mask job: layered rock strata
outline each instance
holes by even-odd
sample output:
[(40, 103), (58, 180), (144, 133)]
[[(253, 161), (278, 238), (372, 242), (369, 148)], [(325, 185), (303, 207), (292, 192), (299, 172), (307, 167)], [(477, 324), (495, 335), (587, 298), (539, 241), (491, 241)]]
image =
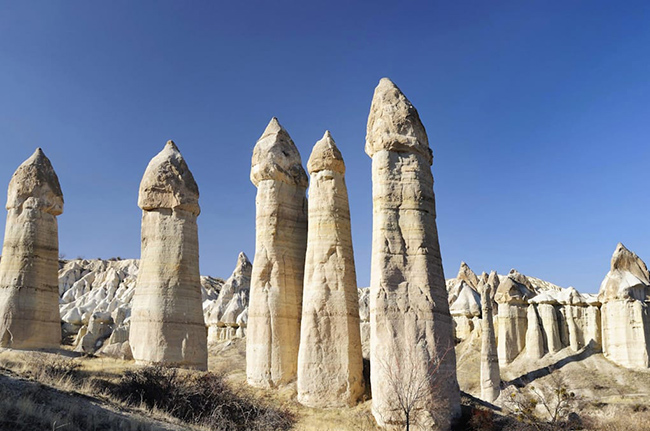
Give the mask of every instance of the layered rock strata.
[(500, 383), (501, 383), (496, 340), (493, 319), (493, 312), (491, 296), (491, 284), (485, 283), (482, 292), (481, 300), (482, 312), (481, 355), (480, 381), (481, 389), (481, 398), (488, 402), (494, 402), (500, 394)]
[(173, 142), (169, 141), (161, 152), (150, 161), (140, 185), (138, 205), (143, 210), (141, 260), (133, 302), (129, 340), (134, 359), (139, 363), (155, 363), (199, 369), (207, 369), (207, 331), (203, 316), (199, 269), (197, 218), (200, 212), (198, 187), (184, 159)]
[(54, 348), (61, 344), (61, 329), (58, 305), (58, 226), (56, 217), (63, 212), (63, 197), (58, 178), (49, 160), (39, 147), (33, 155), (20, 165), (10, 180), (6, 207), (8, 211), (0, 270), (0, 347), (23, 349)]
[(298, 402), (311, 407), (338, 407), (355, 405), (364, 390), (362, 352), (360, 332), (358, 295), (351, 234), (350, 215), (343, 158), (329, 132), (326, 132), (323, 138), (315, 144), (307, 165), (310, 178), (308, 209), (308, 236), (306, 256), (300, 343), (297, 380)]
[(285, 129), (273, 118), (256, 144), (253, 153), (250, 179), (257, 188), (256, 205), (256, 246), (252, 272), (249, 309), (248, 314), (246, 364), (247, 380), (250, 385), (258, 387), (273, 387), (290, 382), (296, 378), (302, 302), (305, 255), (307, 243), (307, 202), (306, 198), (307, 176), (303, 168), (299, 152)]
[(650, 368), (650, 274), (644, 262), (636, 255), (619, 243), (612, 257), (610, 270), (601, 284), (599, 295), (599, 299), (602, 303), (601, 313), (602, 321), (602, 345), (605, 356), (617, 364), (630, 368)]
[(397, 390), (405, 384), (421, 384), (424, 389), (422, 407), (417, 411), (420, 415), (416, 429), (449, 428), (450, 420), (459, 413), (459, 390), (457, 381), (452, 322), (450, 314), (437, 234), (435, 202), (431, 169), (432, 155), (425, 130), (414, 107), (391, 81), (384, 77), (375, 90), (368, 121), (366, 141), (366, 152), (372, 159), (373, 201), (373, 235), (370, 294), (370, 343), (371, 381), (374, 416), (380, 426), (403, 427), (404, 419), (394, 404)]

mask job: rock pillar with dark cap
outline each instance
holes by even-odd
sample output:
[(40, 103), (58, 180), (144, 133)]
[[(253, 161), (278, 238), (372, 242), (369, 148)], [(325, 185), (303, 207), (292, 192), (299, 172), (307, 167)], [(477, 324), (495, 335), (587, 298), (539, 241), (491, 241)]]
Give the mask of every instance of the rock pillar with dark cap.
[(341, 154), (330, 134), (326, 132), (323, 138), (315, 144), (307, 165), (310, 176), (308, 215), (308, 237), (306, 257), (300, 344), (297, 381), (298, 401), (310, 407), (340, 407), (355, 405), (364, 390), (362, 352), (360, 333), (358, 296), (351, 234), (350, 215), (347, 190), (344, 177), (345, 167)]
[(368, 121), (365, 151), (372, 159), (373, 205), (373, 232), (370, 295), (370, 323), (371, 381), (374, 417), (381, 426), (403, 427), (404, 419), (394, 404), (396, 397), (396, 385), (423, 384), (423, 401), (417, 412), (419, 429), (447, 429), (452, 418), (460, 414), (460, 397), (456, 374), (456, 359), (454, 349), (452, 320), (450, 314), (436, 226), (436, 212), (431, 167), (433, 158), (425, 129), (415, 108), (389, 79), (383, 78), (375, 90)]
[(20, 165), (11, 179), (8, 189), (7, 210), (8, 210), (0, 270), (0, 347), (23, 349), (54, 348), (61, 344), (61, 322), (58, 303), (58, 233), (57, 216), (63, 213), (63, 197), (58, 178), (49, 160), (39, 147), (33, 155)]
[(198, 187), (185, 161), (174, 143), (170, 140), (161, 152), (150, 161), (140, 184), (138, 205), (143, 210), (141, 256), (140, 265), (133, 303), (129, 340), (135, 361), (139, 363), (153, 363), (197, 369), (207, 369), (207, 333), (202, 310), (198, 244), (197, 217), (200, 212)]
[(248, 384), (257, 387), (273, 387), (296, 380), (302, 302), (304, 269), (307, 240), (307, 209), (306, 190), (308, 181), (297, 149), (286, 130), (273, 118), (256, 144), (253, 153), (250, 179), (257, 188), (256, 205), (256, 246), (253, 264), (248, 315), (246, 367)]

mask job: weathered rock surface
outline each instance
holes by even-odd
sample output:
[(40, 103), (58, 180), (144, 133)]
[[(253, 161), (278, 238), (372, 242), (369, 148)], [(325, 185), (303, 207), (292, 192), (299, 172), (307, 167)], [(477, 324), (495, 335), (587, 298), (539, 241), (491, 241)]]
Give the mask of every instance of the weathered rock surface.
[(58, 267), (58, 227), (56, 217), (63, 213), (63, 197), (58, 178), (49, 160), (39, 147), (33, 155), (20, 165), (13, 175), (8, 188), (6, 225), (2, 256), (0, 263), (0, 346), (21, 349), (54, 348), (59, 346), (61, 341), (61, 331), (58, 301), (57, 271)]
[(500, 385), (501, 383), (497, 349), (493, 320), (492, 297), (491, 293), (492, 287), (489, 283), (484, 283), (481, 296), (482, 316), (481, 351), (480, 385), (481, 387), (481, 398), (488, 402), (493, 402), (500, 396)]
[(198, 235), (196, 219), (200, 212), (198, 187), (182, 156), (173, 142), (169, 141), (161, 152), (151, 160), (141, 181), (138, 204), (143, 211), (142, 224), (142, 244), (140, 266), (133, 302), (129, 340), (134, 359), (140, 363), (155, 363), (199, 369), (207, 369), (207, 332), (202, 311), (198, 254)]
[(208, 344), (233, 338), (242, 338), (245, 334), (245, 323), (242, 318), (238, 323), (238, 319), (248, 307), (252, 265), (243, 252), (239, 254), (235, 270), (222, 286), (217, 298), (213, 300), (204, 298), (203, 307), (206, 323), (208, 327)]
[(527, 356), (532, 360), (536, 360), (542, 358), (545, 354), (545, 342), (542, 328), (541, 327), (540, 320), (537, 313), (535, 305), (529, 304), (527, 311), (527, 322), (526, 343), (525, 347)]
[(408, 384), (407, 380), (422, 382), (426, 388), (423, 404), (434, 407), (440, 413), (434, 418), (423, 412), (417, 428), (428, 429), (435, 425), (439, 429), (448, 428), (451, 419), (459, 413), (459, 390), (456, 377), (456, 362), (453, 339), (453, 329), (439, 248), (431, 167), (432, 155), (425, 130), (414, 107), (391, 81), (384, 77), (375, 90), (367, 125), (366, 152), (372, 159), (373, 199), (373, 236), (370, 295), (370, 350), (373, 414), (380, 426), (403, 427), (403, 418), (395, 411), (395, 385)]
[(329, 132), (326, 132), (323, 138), (315, 144), (307, 165), (310, 176), (308, 211), (308, 236), (306, 256), (300, 343), (297, 378), (298, 402), (311, 407), (338, 407), (355, 405), (364, 390), (362, 352), (360, 332), (358, 295), (351, 232), (350, 215), (343, 158)]
[(603, 281), (600, 288), (599, 299), (602, 303), (601, 313), (602, 319), (602, 345), (605, 356), (617, 364), (630, 368), (650, 368), (650, 313), (649, 309), (650, 295), (650, 274), (644, 262), (636, 255), (619, 243), (612, 257), (610, 270)]
[(252, 156), (251, 180), (257, 188), (256, 205), (256, 247), (251, 280), (250, 301), (248, 313), (246, 366), (248, 384), (258, 387), (272, 387), (290, 382), (296, 378), (303, 288), (304, 267), (307, 242), (307, 202), (306, 198), (307, 178), (298, 151), (286, 130), (273, 118), (256, 144)]

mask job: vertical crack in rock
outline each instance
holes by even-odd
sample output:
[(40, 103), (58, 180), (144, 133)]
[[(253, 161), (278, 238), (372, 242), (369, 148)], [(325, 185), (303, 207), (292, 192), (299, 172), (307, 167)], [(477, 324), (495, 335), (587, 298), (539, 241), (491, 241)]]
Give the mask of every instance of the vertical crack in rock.
[[(424, 382), (424, 401), (417, 427), (421, 429), (448, 429), (452, 420), (460, 413), (459, 389), (456, 376), (456, 362), (453, 338), (453, 329), (439, 248), (431, 166), (433, 158), (426, 133), (415, 108), (395, 85), (384, 77), (375, 90), (368, 120), (365, 151), (372, 159), (373, 201), (373, 240), (370, 297), (370, 342), (373, 413), (380, 426), (403, 427), (404, 419), (393, 404), (400, 382), (417, 383)], [(426, 249), (426, 254), (418, 253), (419, 248)]]
[(330, 134), (326, 132), (323, 138), (315, 144), (307, 165), (311, 179), (309, 191), (308, 217), (309, 223), (305, 268), (300, 347), (298, 359), (298, 399), (302, 404), (312, 407), (338, 407), (355, 405), (364, 390), (363, 371), (357, 286), (351, 234), (349, 204), (344, 176), (345, 168), (342, 156)]
[(246, 371), (248, 384), (258, 387), (273, 387), (290, 382), (296, 378), (302, 301), (304, 268), (307, 239), (307, 202), (306, 198), (307, 176), (303, 168), (299, 152), (285, 129), (273, 118), (256, 144), (253, 153), (250, 179), (257, 188), (256, 205), (256, 249), (252, 272), (247, 337)]
[(8, 188), (6, 226), (0, 270), (0, 346), (21, 349), (55, 348), (61, 344), (61, 321), (58, 304), (58, 227), (56, 217), (63, 212), (63, 197), (58, 178), (49, 160), (39, 147), (33, 155), (20, 165), (13, 175)]
[(184, 159), (173, 142), (169, 141), (161, 152), (150, 161), (140, 184), (138, 204), (143, 211), (142, 220), (142, 242), (140, 266), (133, 302), (129, 340), (134, 359), (139, 363), (153, 363), (199, 369), (207, 369), (207, 330), (203, 317), (199, 264), (197, 218), (200, 212), (198, 187)]

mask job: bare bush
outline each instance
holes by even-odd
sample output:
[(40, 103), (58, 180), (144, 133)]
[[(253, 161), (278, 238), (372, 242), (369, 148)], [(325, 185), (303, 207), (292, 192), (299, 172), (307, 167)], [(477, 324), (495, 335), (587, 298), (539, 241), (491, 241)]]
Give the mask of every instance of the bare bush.
[(222, 375), (211, 373), (181, 373), (176, 370), (157, 366), (126, 372), (119, 382), (113, 383), (104, 381), (102, 385), (105, 392), (123, 402), (133, 406), (143, 405), (150, 409), (158, 409), (187, 423), (202, 425), (214, 430), (248, 430), (257, 431), (286, 430), (292, 427), (295, 420), (291, 413), (263, 405), (248, 395), (234, 392), (225, 382)]
[(558, 371), (549, 375), (550, 388), (542, 389), (530, 384), (520, 388), (511, 388), (505, 402), (506, 406), (519, 423), (515, 429), (524, 431), (528, 430), (543, 431), (556, 431), (580, 429), (579, 419), (573, 412), (577, 403), (577, 399), (574, 393), (569, 390), (562, 376)]

